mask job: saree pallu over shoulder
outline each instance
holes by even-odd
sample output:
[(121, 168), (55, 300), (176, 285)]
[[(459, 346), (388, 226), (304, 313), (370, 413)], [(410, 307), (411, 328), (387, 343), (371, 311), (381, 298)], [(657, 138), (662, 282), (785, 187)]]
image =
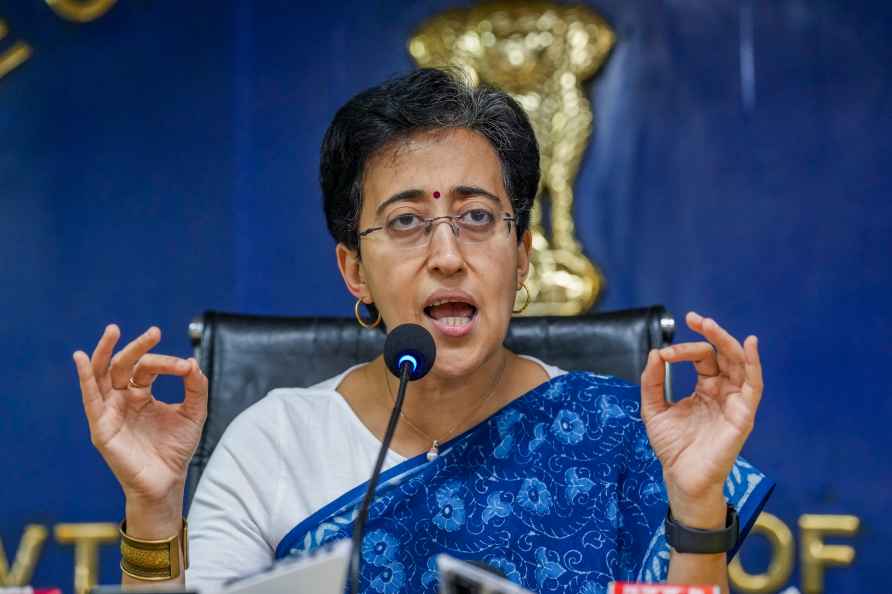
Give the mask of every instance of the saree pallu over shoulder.
[[(665, 579), (670, 559), (663, 529), (667, 500), (660, 464), (650, 446), (639, 412), (639, 387), (614, 378), (573, 371), (538, 386), (474, 428), (441, 446), (440, 456), (431, 463), (422, 454), (384, 472), (371, 508), (363, 544), (362, 591), (383, 594), (437, 592), (438, 583), (435, 556), (442, 552), (461, 559), (483, 561), (531, 591), (592, 594), (605, 591), (610, 580), (657, 581)], [(366, 489), (365, 483), (336, 499), (294, 527), (277, 546), (276, 558), (311, 551), (331, 541), (351, 537), (354, 520)], [(725, 484), (725, 495), (740, 515), (741, 537), (747, 534), (775, 484), (744, 460), (738, 459)]]

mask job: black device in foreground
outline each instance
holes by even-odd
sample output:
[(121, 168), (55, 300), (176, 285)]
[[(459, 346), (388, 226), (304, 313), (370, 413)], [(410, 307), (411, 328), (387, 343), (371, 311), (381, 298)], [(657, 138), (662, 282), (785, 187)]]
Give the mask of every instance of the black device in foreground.
[(496, 571), (486, 563), (475, 561), (460, 560), (441, 553), (436, 559), (440, 577), (439, 594), (532, 594), (532, 593), (507, 579), (504, 575)]
[(351, 593), (358, 594), (359, 590), (362, 540), (370, 505), (375, 493), (383, 462), (392, 440), (403, 405), (407, 383), (419, 379), (426, 375), (433, 366), (436, 356), (436, 348), (432, 335), (423, 327), (416, 324), (403, 324), (395, 328), (388, 334), (384, 347), (384, 360), (389, 370), (400, 379), (399, 387), (395, 402), (363, 502), (359, 511), (353, 533), (350, 561)]
[[(159, 586), (148, 584), (142, 585), (128, 584), (126, 587), (118, 584), (112, 585), (98, 585), (94, 586), (88, 590), (88, 594), (158, 594), (159, 590)], [(197, 589), (187, 588), (183, 585), (172, 585), (169, 587), (164, 587), (162, 591), (166, 594), (200, 594)], [(15, 590), (24, 590), (24, 588), (19, 589)]]

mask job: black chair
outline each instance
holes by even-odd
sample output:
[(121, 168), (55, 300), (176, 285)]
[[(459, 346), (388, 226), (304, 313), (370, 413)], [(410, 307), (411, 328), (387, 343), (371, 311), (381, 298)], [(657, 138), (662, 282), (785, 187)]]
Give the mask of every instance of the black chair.
[[(375, 358), (382, 350), (385, 337), (384, 331), (363, 329), (351, 318), (298, 318), (240, 315), (208, 311), (189, 325), (196, 358), (209, 380), (208, 417), (196, 452), (190, 464), (187, 492), (190, 502), (207, 461), (227, 426), (239, 413), (277, 387), (295, 386), (306, 387), (332, 376), (352, 365)], [(567, 370), (587, 370), (616, 376), (637, 384), (649, 350), (671, 343), (675, 327), (674, 318), (661, 306), (648, 307), (574, 317), (519, 317), (512, 320), (505, 343), (513, 352), (531, 355)]]

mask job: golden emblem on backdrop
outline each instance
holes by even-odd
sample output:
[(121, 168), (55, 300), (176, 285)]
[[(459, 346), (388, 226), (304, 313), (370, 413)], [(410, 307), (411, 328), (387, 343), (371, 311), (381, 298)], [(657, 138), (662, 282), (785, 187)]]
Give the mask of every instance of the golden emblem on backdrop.
[[(11, 48), (0, 53), (0, 78), (1, 78), (30, 58), (32, 54), (32, 50), (30, 45), (22, 41), (18, 41), (13, 44)], [(4, 21), (0, 18), (0, 40), (3, 40), (8, 35), (9, 31), (8, 27)]]
[(540, 146), (542, 178), (538, 195), (531, 214), (533, 242), (532, 265), (527, 284), (531, 300), (523, 315), (576, 315), (586, 311), (595, 303), (603, 283), (601, 273), (584, 254), (575, 234), (573, 215), (573, 185), (592, 130), (592, 110), (581, 84), (593, 76), (604, 63), (615, 41), (614, 33), (607, 23), (589, 7), (565, 5), (539, 0), (520, 2), (497, 0), (465, 9), (449, 10), (426, 21), (409, 40), (409, 52), (419, 66), (458, 68), (474, 84), (485, 82), (502, 88), (518, 101), (529, 115)]
[(86, 23), (91, 22), (101, 17), (113, 7), (117, 0), (45, 0), (46, 4), (59, 16), (67, 20), (78, 23)]
[[(89, 23), (98, 19), (103, 16), (116, 4), (117, 0), (45, 0), (46, 5), (59, 17), (72, 22), (82, 24)], [(20, 66), (32, 56), (33, 51), (31, 46), (23, 41), (17, 41), (7, 50), (0, 53), (0, 79), (16, 68)], [(6, 37), (9, 32), (8, 26), (0, 17), (0, 40)]]

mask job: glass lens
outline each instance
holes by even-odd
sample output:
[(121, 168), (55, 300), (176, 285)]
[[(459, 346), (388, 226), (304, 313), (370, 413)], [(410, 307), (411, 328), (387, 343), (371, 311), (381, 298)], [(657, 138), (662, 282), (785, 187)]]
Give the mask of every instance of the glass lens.
[(395, 244), (401, 246), (411, 246), (426, 242), (426, 228), (428, 224), (423, 218), (416, 214), (412, 213), (400, 213), (387, 220), (384, 226), (389, 240)]
[(479, 242), (488, 240), (492, 236), (496, 226), (497, 218), (497, 214), (489, 209), (478, 207), (464, 212), (457, 217), (457, 222), (460, 228), (459, 238), (469, 242)]
[(386, 219), (383, 226), (388, 241), (398, 248), (427, 246), (435, 225), (444, 224), (450, 226), (453, 233), (457, 233), (457, 239), (463, 243), (477, 243), (489, 240), (493, 236), (498, 225), (504, 221), (499, 211), (480, 206), (474, 206), (457, 215), (426, 218), (416, 213), (407, 212), (397, 213)]

